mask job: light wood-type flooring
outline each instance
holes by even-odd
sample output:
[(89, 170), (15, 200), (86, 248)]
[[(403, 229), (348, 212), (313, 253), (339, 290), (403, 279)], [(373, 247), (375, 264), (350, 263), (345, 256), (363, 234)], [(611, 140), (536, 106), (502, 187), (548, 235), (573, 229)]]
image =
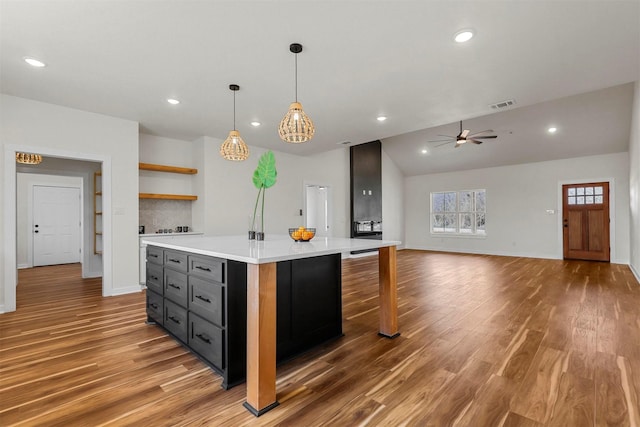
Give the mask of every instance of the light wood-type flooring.
[(343, 261), (344, 336), (278, 367), (277, 389), (280, 406), (256, 419), (243, 408), (245, 385), (222, 391), (219, 377), (156, 326), (145, 325), (144, 293), (101, 298), (100, 280), (81, 280), (79, 265), (44, 267), (19, 271), (18, 312), (0, 314), (0, 425), (87, 426), (170, 426), (193, 425), (216, 426), (272, 425), (293, 426), (543, 426), (640, 426), (640, 287), (627, 266), (603, 263), (453, 254), (405, 250), (398, 252), (399, 322), (402, 335), (394, 341), (377, 336), (377, 260), (376, 256)]

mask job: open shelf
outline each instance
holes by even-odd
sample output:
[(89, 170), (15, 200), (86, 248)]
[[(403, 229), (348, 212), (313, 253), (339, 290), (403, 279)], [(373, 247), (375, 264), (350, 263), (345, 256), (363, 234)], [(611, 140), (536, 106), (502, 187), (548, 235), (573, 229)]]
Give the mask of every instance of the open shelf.
[(140, 193), (139, 194), (139, 199), (149, 199), (172, 200), (185, 200), (192, 201), (197, 200), (198, 197), (195, 195), (186, 195), (164, 194)]
[(194, 168), (190, 168), (171, 166), (154, 164), (144, 163), (139, 163), (139, 169), (142, 170), (162, 172), (176, 173), (183, 174), (197, 174), (198, 170)]

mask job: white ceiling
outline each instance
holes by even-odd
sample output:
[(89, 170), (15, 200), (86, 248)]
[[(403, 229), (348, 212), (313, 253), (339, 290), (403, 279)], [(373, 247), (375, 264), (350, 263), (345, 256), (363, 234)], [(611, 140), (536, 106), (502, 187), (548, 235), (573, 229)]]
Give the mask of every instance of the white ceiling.
[[(591, 154), (627, 149), (629, 116), (630, 85), (590, 94), (585, 93), (640, 80), (640, 1), (590, 1), (368, 1), (54, 1), (0, 1), (0, 92), (8, 94), (138, 121), (142, 132), (190, 141), (203, 135), (224, 139), (232, 126), (232, 95), (227, 86), (232, 82), (242, 86), (237, 95), (237, 127), (248, 144), (303, 155), (334, 149), (341, 142), (361, 143), (382, 138), (387, 152), (407, 175)], [(287, 49), (291, 42), (303, 43), (304, 51), (298, 56), (299, 99), (317, 127), (312, 142), (294, 146), (279, 141), (276, 127), (294, 96), (294, 55)], [(431, 156), (416, 155), (416, 148), (434, 133), (456, 134), (460, 118), (470, 130), (496, 129), (499, 138), (477, 146), (431, 148)], [(464, 45), (452, 41), (454, 32), (471, 26), (477, 36)], [(488, 104), (512, 98), (518, 103), (510, 111), (494, 114)], [(562, 139), (563, 146), (547, 140), (542, 128), (553, 122), (560, 128), (555, 141)], [(48, 63), (42, 70), (29, 67), (21, 59), (29, 55)], [(165, 100), (170, 97), (182, 100), (179, 106), (170, 106)], [(375, 121), (378, 114), (389, 116), (386, 122)], [(256, 129), (248, 124), (254, 119), (263, 123)]]

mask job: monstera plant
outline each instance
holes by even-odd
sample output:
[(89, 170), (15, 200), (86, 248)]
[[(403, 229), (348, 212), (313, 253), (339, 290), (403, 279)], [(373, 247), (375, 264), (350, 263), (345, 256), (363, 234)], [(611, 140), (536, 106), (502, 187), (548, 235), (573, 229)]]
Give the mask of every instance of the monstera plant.
[(264, 240), (264, 198), (266, 190), (271, 187), (276, 183), (277, 173), (275, 162), (275, 157), (272, 151), (266, 151), (260, 158), (256, 169), (253, 174), (252, 180), (254, 185), (258, 190), (252, 221), (252, 229), (249, 233), (249, 238), (252, 238), (252, 233), (253, 229), (256, 225), (256, 216), (258, 204), (262, 194), (262, 200), (260, 224), (260, 231), (255, 233), (255, 238), (258, 240)]

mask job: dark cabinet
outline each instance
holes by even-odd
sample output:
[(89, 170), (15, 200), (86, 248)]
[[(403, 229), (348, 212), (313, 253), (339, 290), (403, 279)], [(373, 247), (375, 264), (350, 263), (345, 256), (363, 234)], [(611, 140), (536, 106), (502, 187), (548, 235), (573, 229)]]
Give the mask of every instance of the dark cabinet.
[(350, 167), (351, 189), (351, 214), (352, 224), (357, 221), (374, 221), (378, 222), (382, 221), (382, 154), (380, 141), (374, 141), (369, 143), (353, 146), (350, 147)]
[[(147, 319), (161, 326), (223, 377), (222, 387), (226, 389), (244, 381), (246, 376), (247, 264), (240, 262), (197, 255), (149, 246), (147, 250)], [(341, 280), (341, 254), (331, 255), (277, 263), (277, 361), (283, 361), (326, 341), (342, 335)]]

